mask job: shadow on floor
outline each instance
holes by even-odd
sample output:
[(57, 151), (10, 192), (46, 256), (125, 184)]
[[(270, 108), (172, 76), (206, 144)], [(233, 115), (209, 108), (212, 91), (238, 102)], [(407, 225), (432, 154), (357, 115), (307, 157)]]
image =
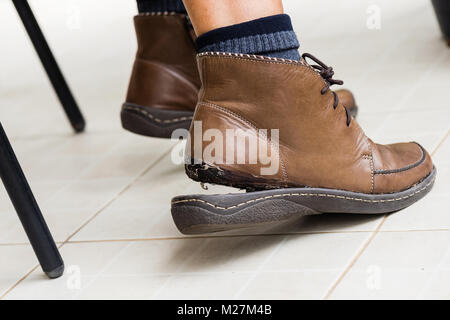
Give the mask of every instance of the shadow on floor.
[[(262, 254), (266, 254), (268, 249), (277, 246), (286, 236), (286, 241), (301, 241), (301, 239), (312, 234), (334, 232), (347, 232), (351, 231), (368, 232), (372, 231), (375, 227), (375, 221), (381, 219), (382, 215), (360, 215), (338, 214), (323, 214), (323, 215), (303, 217), (281, 223), (273, 224), (269, 226), (266, 225), (238, 231), (214, 234), (209, 236), (205, 236), (204, 242), (198, 247), (193, 250), (190, 241), (199, 237), (187, 238), (180, 242), (179, 247), (175, 249), (169, 260), (165, 262), (169, 265), (177, 264), (184, 265), (183, 270), (189, 270), (189, 272), (199, 272), (208, 270), (212, 267), (235, 262), (240, 259), (245, 260)], [(178, 257), (185, 257), (185, 250), (192, 251), (190, 258), (182, 260)], [(366, 228), (357, 228), (355, 227), (367, 224)]]

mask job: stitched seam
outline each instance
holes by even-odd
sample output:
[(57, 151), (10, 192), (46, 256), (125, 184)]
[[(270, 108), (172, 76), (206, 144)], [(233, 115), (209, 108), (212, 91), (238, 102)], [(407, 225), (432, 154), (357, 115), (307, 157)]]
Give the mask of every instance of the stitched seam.
[(371, 193), (374, 193), (375, 188), (374, 169), (374, 163), (372, 146), (367, 136), (365, 136), (365, 140), (367, 144), (368, 148), (368, 150), (370, 153), (369, 155), (365, 155), (364, 154), (363, 159), (367, 159), (369, 160), (369, 164), (371, 176)]
[[(249, 60), (256, 59), (262, 62), (276, 64), (281, 64), (302, 65), (311, 68), (303, 59), (299, 61), (288, 59), (271, 57), (258, 55), (254, 55), (238, 53), (218, 52), (206, 52), (198, 54), (199, 57), (208, 56), (216, 56), (226, 58), (232, 58), (242, 60)], [(242, 58), (250, 58), (248, 59), (240, 59)]]
[[(208, 102), (199, 102), (198, 105), (202, 105), (207, 107), (211, 107), (226, 113), (241, 120), (250, 126), (254, 129), (258, 131), (259, 130), (256, 125), (255, 125), (246, 119), (239, 115), (228, 109), (212, 103)], [(261, 133), (266, 142), (269, 142), (271, 146), (277, 153), (281, 164), (283, 177), (286, 183), (288, 178), (287, 174), (283, 159), (282, 158), (280, 152), (275, 149), (274, 143), (270, 140), (268, 138), (264, 133)]]
[(220, 58), (225, 59), (229, 59), (238, 60), (255, 63), (260, 63), (284, 65), (290, 65), (295, 66), (304, 67), (304, 70), (312, 75), (318, 76), (318, 78), (325, 85), (327, 84), (325, 80), (308, 64), (304, 60), (303, 58), (299, 61), (281, 58), (277, 58), (264, 56), (244, 54), (231, 53), (221, 52), (205, 52), (197, 55), (198, 61), (200, 57), (208, 56)]
[(373, 161), (373, 156), (371, 155), (364, 155), (362, 158), (362, 159), (369, 160), (369, 164), (371, 172), (371, 193), (374, 193), (375, 182), (374, 178), (373, 169), (374, 168)]
[(420, 160), (415, 163), (412, 164), (404, 167), (403, 168), (388, 170), (376, 170), (374, 173), (377, 175), (388, 175), (392, 174), (401, 173), (417, 167), (421, 164), (426, 160), (426, 153), (423, 147), (420, 145), (416, 143), (418, 145), (422, 152), (422, 156)]
[[(375, 187), (374, 170), (374, 166), (373, 153), (372, 146), (368, 140), (369, 146), (370, 156), (370, 160), (371, 178), (371, 193), (374, 193)], [(368, 141), (367, 137), (366, 138)]]
[(149, 112), (138, 107), (137, 107), (125, 105), (122, 107), (126, 110), (131, 110), (139, 113), (151, 120), (158, 123), (173, 123), (185, 121), (192, 120), (193, 116), (187, 117), (183, 117), (165, 120), (157, 118), (152, 114)]
[(176, 12), (170, 12), (167, 11), (163, 12), (148, 12), (140, 13), (137, 15), (136, 15), (137, 17), (146, 16), (170, 16), (179, 15), (183, 15)]
[(195, 198), (193, 199), (181, 200), (172, 202), (172, 205), (183, 203), (195, 202), (199, 202), (215, 208), (221, 210), (228, 210), (236, 208), (252, 203), (275, 198), (284, 197), (296, 197), (300, 196), (302, 197), (306, 196), (313, 197), (323, 197), (340, 199), (349, 200), (368, 203), (379, 203), (392, 202), (404, 200), (408, 199), (424, 191), (433, 183), (435, 179), (434, 179), (427, 184), (427, 185), (411, 194), (403, 197), (385, 200), (371, 200), (359, 198), (352, 197), (340, 196), (329, 194), (298, 193), (290, 193), (274, 195), (259, 198), (243, 202), (233, 206), (227, 207), (223, 207), (215, 205), (207, 201), (200, 199)]

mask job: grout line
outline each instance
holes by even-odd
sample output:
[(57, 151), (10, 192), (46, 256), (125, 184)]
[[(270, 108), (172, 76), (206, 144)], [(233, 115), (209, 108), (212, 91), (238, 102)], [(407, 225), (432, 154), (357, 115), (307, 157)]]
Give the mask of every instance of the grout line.
[(67, 243), (74, 244), (80, 243), (113, 242), (135, 242), (158, 241), (171, 240), (210, 239), (236, 238), (245, 237), (269, 237), (299, 235), (322, 234), (361, 233), (368, 233), (372, 231), (355, 231), (349, 232), (341, 231), (339, 232), (315, 232), (293, 233), (282, 233), (258, 234), (254, 234), (220, 235), (204, 235), (184, 237), (183, 236), (177, 237), (146, 238), (115, 239), (93, 240), (88, 240), (70, 241)]
[(74, 299), (77, 299), (78, 296), (95, 282), (105, 270), (106, 270), (115, 262), (119, 259), (123, 252), (129, 248), (132, 244), (133, 243), (128, 243), (116, 253), (114, 257), (99, 270), (95, 275), (88, 283), (87, 285), (74, 295)]
[[(339, 230), (335, 231), (319, 231), (303, 232), (281, 233), (270, 233), (248, 234), (224, 235), (212, 235), (184, 236), (145, 238), (130, 238), (108, 239), (78, 240), (70, 240), (65, 242), (61, 241), (56, 241), (56, 244), (60, 245), (65, 244), (78, 244), (101, 243), (133, 242), (163, 241), (171, 240), (210, 239), (235, 238), (244, 237), (262, 237), (285, 236), (306, 235), (329, 234), (347, 234), (370, 233), (375, 231), (373, 230)], [(381, 233), (386, 233), (427, 232), (449, 232), (450, 228), (440, 228), (438, 229), (412, 229), (380, 230), (377, 232)], [(16, 243), (0, 243), (0, 247), (17, 246), (30, 246), (29, 242), (20, 242)]]
[(202, 250), (209, 244), (209, 241), (204, 241), (191, 253), (189, 257), (176, 268), (172, 275), (170, 275), (158, 289), (152, 295), (150, 299), (150, 300), (154, 300), (157, 299), (166, 288), (171, 280), (178, 275), (179, 275), (188, 262), (189, 262)]
[[(375, 237), (379, 233), (381, 228), (389, 216), (389, 214), (386, 214), (377, 226), (376, 230), (372, 234), (362, 246), (340, 276), (338, 278), (332, 285), (325, 295), (323, 299), (328, 300), (331, 295), (335, 290), (358, 260), (359, 258)], [(431, 154), (432, 157), (437, 151), (442, 144), (447, 138), (450, 132), (447, 133), (438, 145)]]
[(251, 275), (243, 285), (234, 296), (234, 299), (239, 299), (239, 298), (245, 291), (254, 280), (262, 271), (264, 267), (274, 256), (280, 249), (287, 240), (288, 236), (284, 236), (270, 253), (263, 261), (258, 267)]
[(40, 265), (36, 265), (21, 278), (9, 288), (0, 296), (0, 300), (3, 300), (6, 296), (7, 295), (14, 289), (24, 280), (36, 270), (39, 266)]
[[(362, 230), (360, 231), (349, 231), (311, 232), (285, 233), (251, 234), (229, 235), (208, 235), (202, 236), (180, 237), (171, 237), (149, 238), (135, 238), (113, 239), (87, 240), (68, 241), (67, 244), (103, 243), (108, 242), (141, 242), (154, 241), (177, 240), (204, 239), (238, 238), (241, 237), (262, 237), (285, 236), (305, 235), (328, 234), (335, 234), (370, 233), (375, 230)], [(420, 229), (416, 230), (410, 229), (408, 230), (388, 230), (378, 231), (381, 233), (393, 233), (416, 232), (446, 232), (450, 231), (450, 229)]]
[(337, 287), (342, 281), (348, 273), (371, 242), (375, 237), (378, 232), (386, 220), (388, 215), (385, 215), (378, 225), (376, 229), (370, 236), (363, 244), (361, 248), (357, 251), (356, 255), (352, 258), (349, 264), (337, 279), (326, 293), (323, 299), (324, 300), (328, 300), (331, 295)]
[[(72, 132), (57, 132), (50, 132), (42, 134), (35, 134), (31, 133), (23, 135), (14, 135), (10, 137), (10, 141), (29, 141), (37, 139), (46, 139), (50, 138), (61, 139), (71, 138), (80, 135)], [(80, 134), (106, 135), (116, 134), (120, 134), (121, 131), (110, 129), (106, 130), (90, 129)]]
[(448, 137), (450, 133), (450, 130), (448, 130), (446, 134), (439, 143), (436, 147), (434, 151), (432, 152), (431, 156), (434, 156), (435, 154), (442, 145), (446, 140)]
[[(431, 74), (433, 70), (441, 61), (441, 60), (445, 60), (446, 56), (447, 56), (447, 52), (443, 52), (445, 53), (439, 55), (434, 61), (429, 64), (425, 70), (421, 74), (419, 78), (412, 84), (401, 98), (394, 105), (390, 111), (391, 111), (387, 117), (382, 125), (381, 125), (375, 130), (373, 135), (376, 136), (385, 129), (384, 125), (388, 120), (392, 118), (399, 113), (405, 112), (404, 105), (408, 100), (417, 91), (421, 84), (427, 76)], [(397, 111), (397, 113), (393, 112)]]
[(129, 183), (114, 197), (110, 200), (102, 207), (92, 216), (84, 223), (65, 239), (60, 246), (61, 247), (66, 243), (72, 238), (88, 224), (93, 220), (110, 205), (116, 200), (125, 192), (130, 189), (131, 186), (135, 183), (143, 176), (146, 174), (171, 152), (173, 145), (169, 150), (162, 155), (154, 162), (151, 165), (138, 175), (136, 176), (134, 180)]
[[(92, 216), (84, 223), (65, 239), (57, 248), (60, 249), (74, 236), (103, 211), (121, 195), (126, 191), (137, 181), (146, 174), (160, 162), (164, 157), (170, 153), (173, 148), (172, 145), (169, 149), (147, 168), (142, 172), (132, 181), (127, 185), (114, 197), (110, 200), (102, 207)], [(35, 270), (39, 267), (38, 263), (33, 269), (20, 279), (1, 296), (0, 295), (0, 300), (1, 300), (22, 282)]]

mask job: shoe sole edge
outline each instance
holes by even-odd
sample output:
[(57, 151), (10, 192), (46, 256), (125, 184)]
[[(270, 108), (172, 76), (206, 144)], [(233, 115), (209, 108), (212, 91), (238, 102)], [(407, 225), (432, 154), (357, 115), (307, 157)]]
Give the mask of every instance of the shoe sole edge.
[(173, 219), (180, 232), (187, 234), (212, 233), (234, 229), (244, 228), (256, 225), (288, 220), (295, 217), (325, 213), (374, 214), (384, 214), (398, 211), (407, 207), (421, 199), (432, 189), (436, 175), (436, 168), (433, 168), (432, 172), (419, 183), (401, 192), (385, 194), (370, 194), (358, 193), (341, 190), (318, 188), (289, 188), (219, 195), (192, 195), (175, 197), (172, 201), (171, 211)]

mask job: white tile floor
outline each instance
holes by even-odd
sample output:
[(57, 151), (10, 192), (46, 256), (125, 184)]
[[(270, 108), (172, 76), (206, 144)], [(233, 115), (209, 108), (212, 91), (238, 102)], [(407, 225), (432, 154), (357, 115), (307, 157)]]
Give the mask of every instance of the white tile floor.
[[(120, 105), (124, 97), (136, 45), (131, 18), (135, 13), (135, 1), (41, 0), (30, 1), (88, 121), (87, 133), (77, 136), (72, 133), (10, 1), (0, 0), (1, 29), (0, 118), (11, 139), (67, 265), (66, 275), (58, 280), (47, 281), (40, 269), (4, 190), (0, 186), (0, 297), (5, 299), (126, 298), (277, 298), (335, 299), (346, 298), (450, 298), (450, 112), (448, 96), (450, 81), (450, 50), (443, 43), (428, 0), (300, 0), (285, 0), (286, 9), (292, 16), (302, 44), (302, 51), (312, 52), (334, 66), (337, 73), (356, 94), (360, 107), (359, 122), (373, 139), (383, 143), (415, 139), (429, 149), (439, 170), (437, 183), (432, 193), (420, 202), (401, 212), (386, 216), (329, 215), (305, 218), (288, 224), (196, 238), (181, 236), (172, 222), (169, 209), (171, 196), (185, 193), (206, 192), (185, 177), (182, 167), (173, 165), (169, 156), (174, 142), (139, 137), (121, 130), (118, 116)], [(381, 30), (369, 30), (366, 26), (368, 6), (375, 4), (381, 9)], [(208, 192), (223, 192), (225, 188), (211, 187)]]

